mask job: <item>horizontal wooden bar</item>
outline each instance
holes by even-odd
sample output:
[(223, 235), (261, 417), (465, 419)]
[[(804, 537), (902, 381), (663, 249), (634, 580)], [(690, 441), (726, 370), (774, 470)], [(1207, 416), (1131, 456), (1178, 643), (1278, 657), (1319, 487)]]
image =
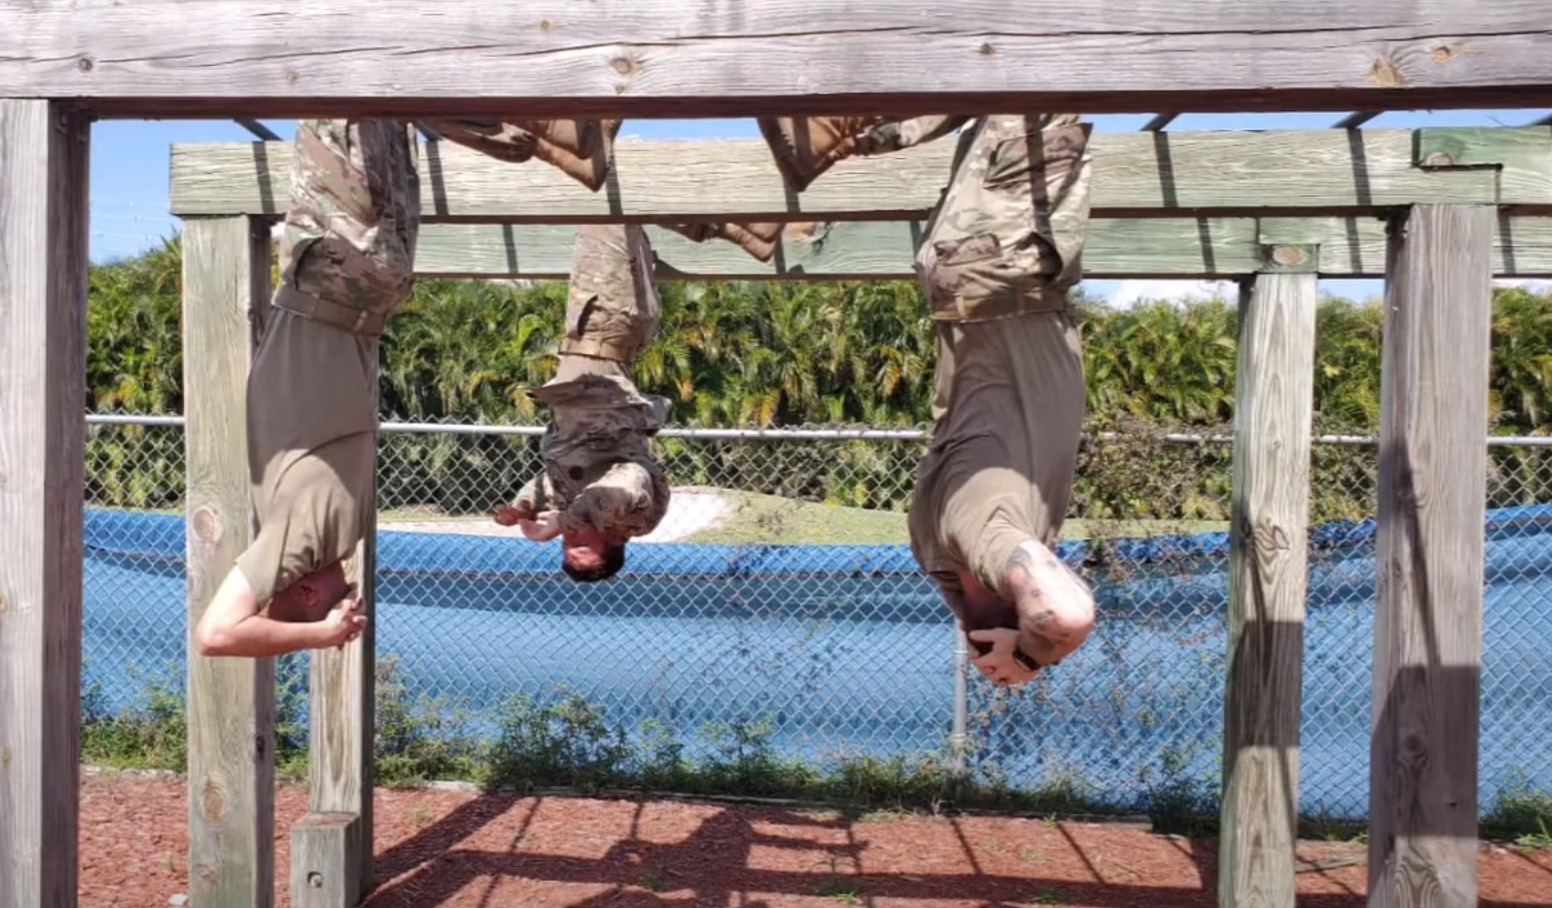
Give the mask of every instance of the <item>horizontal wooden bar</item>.
[(579, 116), (718, 116), (818, 112), (937, 112), (1060, 107), (1098, 112), (1399, 109), (1538, 105), (1552, 87), (1545, 0), (1152, 0), (1147, 4), (1073, 3), (1068, 0), (855, 0), (843, 3), (808, 0), (593, 0), (348, 0), (303, 4), (288, 0), (136, 0), (8, 0), (0, 5), (0, 96), (86, 99), (96, 113), (130, 116), (249, 116), (516, 113)]
[[(1418, 202), (1503, 204), (1552, 210), (1552, 126), (1466, 130), (1373, 130), (1215, 131), (1172, 133), (1096, 133), (1093, 138), (1095, 214), (1114, 217), (1180, 214), (1360, 214)], [(935, 204), (948, 177), (956, 140), (950, 137), (897, 153), (842, 161), (799, 195), (789, 191), (764, 140), (619, 140), (612, 183), (595, 193), (552, 166), (536, 160), (514, 165), (445, 141), (427, 144), (420, 155), (423, 214), (428, 222), (564, 223), (601, 220), (669, 223), (675, 220), (922, 217)], [(171, 153), (171, 211), (178, 215), (278, 214), (286, 208), (292, 150), (290, 142), (174, 143)], [(1435, 157), (1436, 167), (1420, 167), (1416, 153), (1423, 139), (1455, 156)]]
[[(1372, 217), (1301, 218), (1250, 218), (1096, 219), (1091, 222), (1084, 253), (1085, 275), (1091, 279), (1225, 279), (1275, 268), (1266, 249), (1277, 246), (1319, 246), (1318, 274), (1329, 277), (1384, 277), (1386, 246), (1384, 222)], [(881, 222), (851, 221), (790, 228), (771, 263), (760, 262), (732, 243), (718, 239), (697, 243), (665, 228), (646, 228), (662, 264), (660, 275), (663, 280), (874, 280), (913, 279), (912, 262), (922, 223), (907, 221)], [(575, 227), (558, 225), (428, 225), (421, 229), (415, 269), (423, 276), (565, 280), (569, 275)], [(1552, 277), (1552, 217), (1500, 217), (1493, 258), (1494, 274), (1503, 277)]]

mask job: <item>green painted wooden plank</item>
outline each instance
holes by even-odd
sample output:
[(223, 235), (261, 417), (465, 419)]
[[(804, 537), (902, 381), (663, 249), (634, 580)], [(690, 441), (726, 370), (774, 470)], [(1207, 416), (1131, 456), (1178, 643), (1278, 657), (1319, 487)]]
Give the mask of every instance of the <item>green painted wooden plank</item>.
[(1499, 204), (1525, 209), (1549, 209), (1546, 213), (1552, 213), (1552, 125), (1523, 127), (1431, 127), (1418, 129), (1414, 161), (1424, 168), (1496, 168), (1500, 185)]
[[(1085, 273), (1090, 279), (1153, 278), (1218, 279), (1281, 269), (1265, 252), (1278, 245), (1318, 247), (1319, 274), (1329, 277), (1384, 277), (1386, 257), (1385, 226), (1379, 218), (1307, 218), (1207, 218), (1135, 219), (1096, 218), (1091, 224), (1084, 251)], [(762, 263), (731, 243), (719, 240), (696, 243), (664, 228), (648, 227), (666, 280), (722, 279), (763, 280), (913, 279), (912, 258), (920, 227), (919, 221), (831, 222), (785, 238), (772, 262)], [(574, 227), (553, 225), (488, 225), (456, 224), (424, 226), (417, 249), (417, 270), (421, 275), (564, 280), (569, 275)], [(1502, 277), (1552, 277), (1552, 216), (1501, 217), (1495, 240), (1493, 272)]]
[[(624, 138), (616, 145), (615, 185), (594, 193), (542, 161), (510, 164), (447, 142), (432, 143), (420, 155), (423, 215), (427, 222), (560, 223), (583, 221), (780, 220), (922, 217), (936, 203), (947, 176), (955, 142), (948, 138), (894, 154), (842, 161), (799, 195), (788, 191), (763, 140), (647, 140)], [(1413, 203), (1544, 203), (1552, 200), (1552, 158), (1524, 161), (1523, 178), (1505, 182), (1509, 194), (1501, 198), (1499, 175), (1490, 169), (1428, 169), (1415, 166), (1415, 136), (1412, 130), (1288, 130), (1094, 134), (1094, 213), (1101, 216), (1335, 214), (1371, 213)], [(171, 151), (171, 209), (174, 214), (281, 214), (287, 203), (290, 142), (176, 143)], [(1498, 143), (1497, 133), (1487, 130), (1482, 144)]]

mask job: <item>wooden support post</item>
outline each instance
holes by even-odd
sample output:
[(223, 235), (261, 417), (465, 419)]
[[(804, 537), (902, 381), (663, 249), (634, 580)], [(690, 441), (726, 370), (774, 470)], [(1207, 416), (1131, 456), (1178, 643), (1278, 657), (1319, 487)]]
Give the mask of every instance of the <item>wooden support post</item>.
[(1223, 906), (1294, 908), (1295, 865), (1303, 631), (1307, 582), (1307, 537), (1318, 251), (1314, 246), (1275, 246), (1265, 249), (1266, 264), (1241, 299), (1236, 389), (1229, 579), (1229, 627), (1218, 902)]
[[(314, 650), (311, 654), (309, 721), (309, 814), (292, 828), (292, 905), (320, 908), (354, 908), (370, 888), (373, 859), (372, 805), (375, 726), (375, 587), (376, 517), (375, 480), (363, 516), (364, 538), (344, 567), (347, 581), (358, 586), (363, 612), (370, 618), (362, 634), (342, 650)], [(377, 355), (375, 348), (368, 360), (374, 365), (369, 378), (375, 388)], [(315, 886), (311, 873), (323, 873), (324, 886)], [(320, 857), (335, 863), (317, 866)]]
[(79, 746), (83, 554), (85, 353), (88, 228), (89, 120), (68, 106), (44, 100), (0, 100), (0, 906), (73, 906), (77, 903)]
[(337, 908), (341, 905), (355, 906), (362, 896), (355, 889), (366, 876), (360, 861), (371, 855), (362, 840), (363, 820), (354, 813), (310, 812), (292, 828), (292, 851), (291, 874), (292, 908)]
[(192, 645), (192, 633), (211, 599), (253, 534), (246, 435), (246, 382), (251, 355), (256, 351), (269, 293), (269, 234), (259, 219), (241, 216), (188, 219), (183, 226), (183, 355), (187, 478), (186, 515), (188, 638), (188, 751), (189, 895), (192, 908), (271, 906), (274, 898), (273, 814), (275, 673), (273, 659), (201, 657)]
[(1477, 904), (1478, 751), (1484, 571), (1485, 473), (1491, 298), (1490, 260), (1495, 211), (1491, 206), (1420, 205), (1392, 221), (1383, 341), (1370, 786), (1369, 905), (1375, 908), (1441, 908)]

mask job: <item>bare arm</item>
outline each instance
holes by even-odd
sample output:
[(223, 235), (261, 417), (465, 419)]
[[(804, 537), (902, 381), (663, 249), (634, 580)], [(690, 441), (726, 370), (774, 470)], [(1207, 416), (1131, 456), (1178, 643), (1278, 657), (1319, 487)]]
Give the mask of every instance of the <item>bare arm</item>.
[(353, 597), (348, 598), (321, 620), (306, 622), (278, 621), (264, 614), (241, 571), (234, 567), (228, 574), (202, 616), (195, 632), (195, 646), (202, 656), (238, 656), (258, 658), (309, 649), (341, 645), (358, 634), (367, 619), (356, 612), (360, 605)]
[(1095, 610), (1092, 595), (1085, 583), (1053, 553), (1035, 540), (1029, 540), (1016, 547), (1008, 559), (1006, 577), (1008, 591), (1013, 594), (1023, 640), (1021, 648), (1039, 664), (1053, 664), (1067, 657), (1086, 640), (1092, 628)]

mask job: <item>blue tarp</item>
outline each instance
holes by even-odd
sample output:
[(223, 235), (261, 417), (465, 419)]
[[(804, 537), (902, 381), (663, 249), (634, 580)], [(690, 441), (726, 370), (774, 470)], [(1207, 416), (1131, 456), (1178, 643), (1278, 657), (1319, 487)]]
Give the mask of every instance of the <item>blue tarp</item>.
[[(770, 717), (778, 750), (815, 757), (839, 748), (880, 753), (941, 746), (952, 718), (952, 626), (932, 584), (920, 574), (907, 546), (636, 544), (620, 580), (580, 587), (558, 573), (558, 549), (517, 538), (383, 531), (378, 539), (378, 652), (395, 656), (410, 692), (453, 695), (483, 717), (513, 692), (546, 698), (561, 684), (608, 708), (610, 718), (633, 727), (645, 718), (659, 719), (687, 738), (707, 722)], [(1224, 668), (1227, 533), (1111, 540), (1097, 587), (1102, 620), (1090, 644), (1055, 672), (1041, 692), (998, 705), (978, 760), (1020, 785), (1075, 774), (1121, 805), (1140, 803), (1174, 771), (1209, 777), (1219, 760)], [(1361, 520), (1313, 528), (1305, 645), (1300, 801), (1304, 809), (1360, 817), (1366, 809), (1375, 524)], [(1483, 806), (1519, 772), (1546, 791), (1552, 787), (1552, 682), (1545, 678), (1552, 634), (1552, 506), (1494, 510), (1488, 520), (1481, 758)], [(134, 670), (182, 672), (185, 641), (184, 516), (87, 510), (85, 667), (111, 709), (127, 705), (142, 691)], [(1086, 542), (1066, 542), (1059, 553), (1074, 564), (1089, 554)], [(976, 683), (973, 712), (991, 710), (988, 688)]]

